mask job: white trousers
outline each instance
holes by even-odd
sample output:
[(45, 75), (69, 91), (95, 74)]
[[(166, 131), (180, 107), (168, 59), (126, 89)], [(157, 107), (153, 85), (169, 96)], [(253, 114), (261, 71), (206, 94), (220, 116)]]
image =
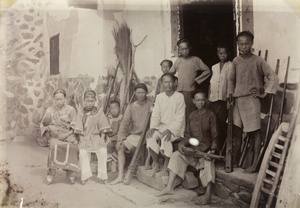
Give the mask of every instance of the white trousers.
[[(164, 139), (167, 138), (162, 136), (164, 135), (160, 132), (156, 130), (151, 138), (147, 138), (146, 143), (147, 141), (147, 148), (148, 148), (152, 149), (157, 155), (161, 151), (163, 152), (165, 156), (170, 157), (173, 151), (173, 149), (172, 142), (176, 140), (177, 138), (173, 135), (171, 136), (171, 140), (167, 141)], [(160, 146), (157, 142), (157, 140), (161, 140), (161, 144)]]
[[(92, 175), (92, 173), (90, 165), (91, 152), (89, 152), (84, 149), (80, 149), (79, 151), (79, 155), (81, 170), (81, 180), (85, 180), (91, 177)], [(98, 171), (97, 176), (98, 178), (104, 180), (108, 179), (107, 172), (107, 149), (105, 148), (100, 148), (99, 150), (94, 152), (96, 154), (98, 162), (97, 173)]]

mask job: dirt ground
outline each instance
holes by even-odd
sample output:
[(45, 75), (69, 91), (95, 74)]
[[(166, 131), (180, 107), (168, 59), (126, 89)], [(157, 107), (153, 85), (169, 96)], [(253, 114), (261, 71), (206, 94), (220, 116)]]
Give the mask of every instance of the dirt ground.
[[(196, 192), (179, 187), (175, 191), (175, 195), (170, 196), (158, 197), (153, 196), (159, 191), (139, 182), (135, 177), (130, 185), (119, 184), (112, 186), (108, 184), (104, 185), (97, 183), (95, 175), (90, 179), (86, 185), (81, 185), (78, 179), (74, 185), (66, 184), (65, 171), (60, 171), (53, 184), (47, 185), (45, 179), (47, 166), (46, 165), (48, 148), (38, 146), (35, 141), (31, 141), (21, 136), (12, 139), (0, 141), (1, 153), (2, 157), (0, 171), (1, 169), (1, 192), (5, 191), (1, 207), (30, 207), (34, 208), (38, 207), (81, 208), (83, 207), (88, 208), (98, 207), (103, 208), (136, 208), (145, 207), (150, 208), (159, 207), (163, 208), (180, 207), (182, 208), (187, 207), (191, 208), (196, 207), (234, 207), (231, 203), (214, 196), (211, 205), (200, 206), (196, 205), (194, 199), (197, 195)], [(109, 173), (109, 181), (111, 181), (116, 177), (116, 173)]]

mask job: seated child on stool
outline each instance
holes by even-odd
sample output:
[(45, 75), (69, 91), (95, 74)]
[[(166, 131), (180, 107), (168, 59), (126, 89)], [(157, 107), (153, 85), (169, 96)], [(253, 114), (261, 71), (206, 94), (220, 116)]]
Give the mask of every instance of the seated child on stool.
[(111, 171), (115, 172), (116, 170), (117, 153), (116, 146), (117, 140), (117, 136), (119, 129), (123, 117), (124, 116), (120, 115), (120, 102), (116, 100), (112, 100), (109, 105), (110, 113), (108, 116), (108, 118), (112, 131), (111, 133), (107, 135), (107, 144), (108, 160), (112, 159), (114, 161), (111, 161)]
[(84, 94), (84, 107), (78, 110), (75, 126), (75, 134), (78, 134), (80, 142), (79, 145), (79, 156), (81, 168), (81, 181), (83, 185), (87, 182), (88, 178), (92, 177), (92, 172), (90, 166), (90, 158), (92, 152), (96, 154), (98, 162), (98, 171), (97, 177), (100, 183), (105, 184), (108, 178), (107, 173), (107, 146), (105, 140), (105, 134), (110, 133), (111, 129), (106, 117), (101, 109), (94, 106), (96, 101), (96, 95), (95, 91), (91, 90), (87, 90)]

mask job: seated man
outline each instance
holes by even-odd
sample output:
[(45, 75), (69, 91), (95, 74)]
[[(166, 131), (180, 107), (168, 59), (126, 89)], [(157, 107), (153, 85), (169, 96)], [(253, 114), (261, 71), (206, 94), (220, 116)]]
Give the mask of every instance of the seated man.
[(146, 96), (148, 92), (147, 85), (140, 83), (135, 87), (135, 91), (134, 91), (137, 101), (134, 102), (128, 105), (122, 120), (117, 137), (117, 141), (116, 148), (118, 152), (118, 164), (119, 172), (118, 176), (115, 180), (110, 183), (112, 185), (117, 184), (123, 182), (124, 178), (125, 154), (125, 150), (130, 152), (134, 150), (137, 146), (145, 124), (147, 115), (150, 110), (152, 103), (148, 101)]
[(161, 93), (157, 96), (151, 119), (150, 125), (150, 129), (147, 136), (147, 147), (153, 160), (152, 169), (150, 176), (154, 176), (154, 175), (159, 169), (159, 165), (157, 156), (160, 152), (164, 157), (164, 166), (162, 171), (162, 175), (165, 176), (167, 175), (167, 168), (170, 157), (173, 151), (172, 142), (181, 137), (183, 137), (185, 124), (185, 104), (183, 95), (179, 93), (174, 90), (174, 85), (175, 79), (174, 75), (169, 73), (162, 74), (161, 80), (165, 90), (165, 92)]
[[(206, 187), (206, 191), (203, 196), (197, 197), (196, 202), (197, 204), (202, 205), (210, 203), (212, 194), (212, 184), (215, 180), (215, 171), (214, 162), (207, 158), (203, 158), (196, 157), (195, 153), (198, 151), (211, 153), (214, 154), (217, 148), (217, 141), (218, 135), (216, 123), (216, 117), (211, 111), (206, 108), (206, 104), (207, 100), (205, 93), (201, 91), (198, 91), (192, 94), (193, 102), (198, 109), (190, 114), (188, 118), (187, 125), (185, 133), (185, 138), (178, 146), (178, 151), (174, 152), (171, 156), (168, 167), (169, 171), (169, 177), (167, 186), (160, 192), (156, 196), (170, 195), (173, 194), (174, 188), (174, 182), (176, 177), (178, 176), (182, 179), (184, 179), (188, 165), (194, 166), (197, 170), (200, 170), (200, 174), (199, 176), (203, 187)], [(196, 146), (187, 146), (189, 138), (196, 138), (200, 143)]]

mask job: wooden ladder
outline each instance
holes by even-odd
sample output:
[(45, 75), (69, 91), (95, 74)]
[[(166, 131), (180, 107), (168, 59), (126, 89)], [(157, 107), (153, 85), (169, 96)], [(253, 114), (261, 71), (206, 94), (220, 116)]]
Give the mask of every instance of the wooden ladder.
[(250, 208), (256, 208), (259, 206), (259, 202), (262, 194), (263, 193), (267, 195), (267, 202), (265, 207), (269, 208), (270, 207), (275, 207), (276, 200), (274, 200), (277, 196), (279, 190), (280, 184), (282, 178), (284, 166), (294, 128), (296, 119), (292, 119), (290, 125), (287, 123), (282, 123), (278, 129), (273, 135), (266, 151), (264, 157), (260, 170), (258, 174), (256, 183), (252, 194), (252, 198)]

